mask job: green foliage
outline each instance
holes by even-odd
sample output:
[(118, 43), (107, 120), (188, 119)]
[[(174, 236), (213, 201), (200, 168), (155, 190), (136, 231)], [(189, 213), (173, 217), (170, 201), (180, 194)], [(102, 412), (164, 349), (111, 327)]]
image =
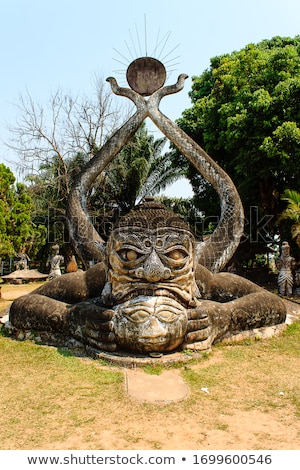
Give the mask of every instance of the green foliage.
[[(148, 132), (144, 123), (128, 143), (98, 177), (86, 195), (87, 209), (90, 215), (94, 219), (96, 228), (103, 238), (107, 238), (107, 231), (116, 218), (121, 214), (127, 212), (145, 196), (156, 194), (176, 179), (182, 174), (182, 170), (171, 166), (168, 153), (163, 155), (162, 150), (166, 142), (165, 138), (154, 139)], [(31, 195), (35, 204), (34, 212), (37, 220), (41, 220), (48, 224), (48, 241), (60, 244), (62, 248), (62, 253), (67, 261), (74, 252), (70, 243), (66, 243), (69, 239), (66, 218), (67, 199), (73, 183), (90, 159), (97, 153), (98, 148), (94, 147), (92, 155), (78, 153), (63, 160), (60, 155), (54, 155), (49, 160), (41, 162), (37, 174), (27, 176)], [(47, 259), (47, 253), (44, 253), (43, 258)]]
[[(184, 111), (182, 118), (178, 120), (178, 125), (206, 150), (232, 178), (241, 196), (246, 213), (251, 206), (257, 206), (261, 217), (265, 214), (276, 215), (281, 211), (280, 193), (287, 187), (295, 187), (300, 179), (300, 168), (299, 164), (300, 152), (300, 35), (293, 38), (275, 37), (270, 40), (265, 40), (257, 44), (250, 44), (239, 51), (212, 58), (210, 68), (199, 76), (194, 76), (190, 97), (192, 101), (192, 107)], [(215, 201), (217, 197), (201, 181), (195, 170), (190, 166), (177, 153), (175, 162), (185, 165), (187, 175), (202, 204), (200, 208), (209, 211), (209, 205), (203, 206), (206, 197)], [(215, 203), (211, 207), (215, 212)]]
[(18, 183), (15, 186), (15, 178), (10, 169), (3, 164), (0, 164), (0, 192), (1, 196), (0, 203), (0, 257), (12, 257), (23, 248), (31, 255), (35, 255), (41, 244), (45, 243), (45, 227), (41, 225), (34, 225), (31, 219), (33, 208), (33, 203), (24, 184)]
[(7, 235), (6, 230), (10, 220), (10, 208), (13, 201), (13, 192), (12, 188), (15, 180), (14, 176), (10, 169), (3, 164), (0, 164), (0, 236), (1, 234), (0, 243), (0, 257), (12, 256), (14, 253), (14, 248), (12, 243)]
[(281, 214), (279, 218), (279, 221), (285, 220), (289, 220), (293, 223), (291, 227), (291, 233), (292, 237), (300, 248), (300, 193), (294, 190), (287, 189), (282, 193), (281, 199), (287, 202), (288, 204), (287, 206)]
[(73, 156), (63, 159), (60, 154), (55, 154), (50, 158), (41, 162), (36, 173), (27, 175), (26, 180), (28, 184), (28, 190), (34, 204), (32, 215), (33, 221), (38, 224), (45, 224), (47, 227), (47, 238), (48, 244), (43, 247), (39, 254), (39, 258), (41, 265), (45, 267), (46, 261), (49, 255), (49, 244), (57, 243), (61, 246), (63, 255), (65, 259), (66, 264), (70, 261), (74, 252), (69, 236), (66, 215), (66, 207), (68, 195), (71, 187), (75, 179), (88, 161), (88, 156), (79, 152)]
[(287, 201), (288, 204), (286, 209), (285, 209), (281, 215), (281, 218), (286, 218), (290, 219), (297, 224), (300, 223), (300, 193), (294, 190), (286, 189), (283, 193), (281, 197), (281, 199)]
[(166, 138), (154, 139), (153, 135), (150, 135), (144, 123), (129, 142), (120, 152), (107, 168), (106, 188), (110, 193), (110, 200), (114, 200), (116, 204), (122, 212), (126, 212), (147, 195), (154, 195), (158, 193), (182, 175), (181, 168), (172, 168), (169, 153), (162, 154), (162, 150), (166, 142)]

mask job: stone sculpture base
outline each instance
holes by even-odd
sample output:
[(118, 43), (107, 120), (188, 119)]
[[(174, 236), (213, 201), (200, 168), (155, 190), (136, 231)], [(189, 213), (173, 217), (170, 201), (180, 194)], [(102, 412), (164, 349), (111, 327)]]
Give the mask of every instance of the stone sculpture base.
[[(136, 354), (132, 354), (127, 352), (116, 352), (112, 353), (104, 352), (100, 352), (91, 348), (87, 348), (87, 353), (95, 359), (101, 359), (113, 364), (129, 368), (133, 368), (147, 366), (155, 366), (160, 365), (165, 366), (182, 363), (183, 364), (203, 358), (204, 355), (210, 353), (212, 349), (202, 350), (203, 351), (193, 350), (172, 352), (155, 356), (149, 355), (150, 356)], [(256, 340), (269, 338), (280, 335), (287, 328), (287, 324), (280, 324), (274, 326), (259, 328), (248, 331), (244, 331), (227, 337), (220, 342), (225, 343), (240, 342), (247, 339), (256, 339)]]
[(21, 284), (25, 283), (34, 282), (44, 281), (48, 278), (48, 274), (44, 274), (32, 269), (25, 269), (23, 270), (16, 270), (11, 273), (7, 275), (1, 276), (1, 277), (4, 281), (4, 282), (12, 284)]
[[(19, 340), (31, 340), (39, 344), (41, 343), (56, 347), (67, 348), (76, 355), (81, 356), (88, 356), (96, 360), (103, 360), (113, 365), (134, 369), (138, 367), (151, 366), (169, 366), (175, 364), (185, 364), (203, 358), (203, 355), (211, 353), (211, 348), (204, 349), (200, 351), (191, 349), (184, 351), (177, 351), (165, 353), (153, 353), (145, 354), (133, 353), (126, 351), (107, 352), (98, 350), (89, 346), (85, 346), (81, 343), (71, 338), (69, 339), (61, 337), (58, 335), (52, 335), (47, 332), (41, 333), (37, 336), (31, 331), (18, 333), (14, 330), (13, 335)], [(224, 338), (218, 342), (225, 343), (231, 343), (240, 342), (248, 339), (253, 340), (265, 339), (282, 334), (290, 322), (288, 317), (286, 323), (244, 331), (235, 334), (231, 334)], [(8, 330), (12, 330), (8, 320), (5, 325)]]
[(189, 362), (193, 360), (201, 359), (204, 352), (191, 352), (193, 353), (179, 351), (170, 353), (155, 357), (143, 355), (136, 354), (132, 354), (127, 352), (114, 352), (116, 353), (101, 352), (94, 350), (89, 350), (88, 352), (95, 360), (100, 359), (112, 364), (115, 365), (124, 367), (134, 369), (138, 367), (151, 366), (169, 366), (175, 364), (184, 364)]

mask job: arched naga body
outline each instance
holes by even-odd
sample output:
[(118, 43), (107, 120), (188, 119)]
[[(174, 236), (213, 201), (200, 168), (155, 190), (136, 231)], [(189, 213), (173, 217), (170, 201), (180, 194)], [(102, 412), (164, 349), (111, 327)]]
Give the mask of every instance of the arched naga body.
[[(68, 216), (71, 236), (78, 250), (87, 259), (97, 260), (96, 264), (86, 271), (67, 274), (48, 282), (30, 294), (13, 301), (10, 313), (11, 329), (15, 333), (33, 330), (66, 338), (74, 338), (96, 351), (128, 351), (145, 354), (158, 352), (163, 353), (182, 349), (208, 350), (215, 341), (240, 332), (284, 323), (286, 315), (285, 306), (281, 299), (238, 275), (219, 272), (233, 255), (243, 232), (243, 208), (234, 184), (226, 173), (191, 139), (158, 109), (163, 96), (181, 91), (186, 75), (180, 75), (175, 85), (163, 86), (163, 65), (154, 59), (141, 58), (131, 67), (128, 80), (131, 88), (120, 88), (114, 78), (108, 79), (115, 94), (129, 98), (136, 106), (136, 112), (107, 142), (85, 168), (74, 185), (68, 201)], [(186, 223), (154, 200), (144, 201), (119, 220), (105, 243), (92, 225), (86, 210), (85, 195), (97, 177), (135, 133), (146, 117), (150, 118), (190, 161), (219, 194), (221, 203), (221, 214), (219, 223), (213, 234), (203, 242), (197, 242)]]

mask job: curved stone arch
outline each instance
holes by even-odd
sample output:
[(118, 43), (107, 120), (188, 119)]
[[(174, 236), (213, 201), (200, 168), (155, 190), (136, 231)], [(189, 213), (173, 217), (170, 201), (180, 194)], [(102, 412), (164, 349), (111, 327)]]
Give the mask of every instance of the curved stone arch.
[(204, 178), (212, 185), (219, 195), (221, 208), (221, 215), (218, 225), (212, 235), (206, 238), (204, 242), (198, 242), (196, 249), (196, 262), (203, 265), (213, 272), (218, 272), (224, 267), (234, 253), (238, 245), (244, 229), (244, 214), (241, 200), (231, 179), (207, 153), (165, 115), (160, 112), (159, 105), (161, 100), (164, 96), (182, 91), (187, 75), (181, 73), (175, 85), (161, 87), (151, 95), (148, 100), (132, 89), (119, 87), (116, 80), (112, 77), (108, 77), (113, 92), (118, 95), (126, 97), (136, 104), (137, 111), (122, 127), (118, 129), (87, 165), (73, 185), (68, 201), (68, 208), (67, 215), (69, 223), (70, 234), (78, 251), (88, 258), (98, 261), (102, 259), (104, 242), (93, 226), (86, 209), (86, 193), (97, 177), (130, 139), (138, 129), (144, 120), (149, 117), (165, 136), (176, 145), (179, 150), (195, 167)]

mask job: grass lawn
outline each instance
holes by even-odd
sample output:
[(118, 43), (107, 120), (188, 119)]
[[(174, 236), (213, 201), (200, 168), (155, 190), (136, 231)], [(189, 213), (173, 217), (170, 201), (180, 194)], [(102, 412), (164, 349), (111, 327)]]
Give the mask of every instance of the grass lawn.
[[(271, 339), (213, 346), (212, 353), (195, 362), (176, 366), (190, 387), (190, 395), (185, 400), (171, 403), (155, 404), (135, 401), (126, 395), (123, 369), (86, 358), (74, 357), (70, 352), (51, 347), (37, 345), (29, 341), (19, 342), (5, 335), (2, 328), (0, 332), (1, 379), (0, 384), (0, 449), (212, 449), (300, 449), (300, 323), (292, 323), (281, 336)], [(208, 393), (203, 393), (203, 388), (208, 389)]]

